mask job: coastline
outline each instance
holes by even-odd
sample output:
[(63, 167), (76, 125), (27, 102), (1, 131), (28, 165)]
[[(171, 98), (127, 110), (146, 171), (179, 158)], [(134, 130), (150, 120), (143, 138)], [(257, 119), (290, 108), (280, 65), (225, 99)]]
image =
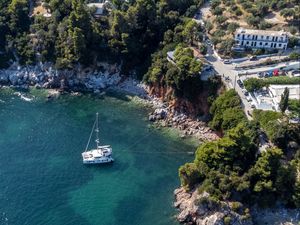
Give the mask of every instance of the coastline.
[[(98, 63), (96, 69), (78, 67), (73, 70), (54, 70), (51, 64), (41, 64), (37, 66), (23, 67), (13, 64), (9, 69), (0, 69), (0, 87), (9, 87), (27, 91), (31, 87), (38, 89), (44, 89), (48, 90), (47, 98), (50, 99), (58, 97), (62, 93), (66, 92), (72, 95), (79, 95), (82, 93), (93, 93), (98, 95), (102, 95), (107, 91), (114, 91), (129, 95), (137, 102), (152, 109), (149, 115), (149, 120), (159, 127), (167, 127), (177, 129), (181, 138), (191, 137), (196, 139), (201, 142), (215, 140), (219, 138), (217, 134), (208, 127), (204, 122), (190, 118), (183, 113), (177, 112), (173, 109), (165, 102), (160, 99), (149, 94), (149, 88), (144, 84), (130, 77), (126, 77), (120, 74), (120, 67), (115, 64), (102, 63)], [(15, 94), (20, 96), (23, 100), (28, 101), (33, 100), (16, 91)]]

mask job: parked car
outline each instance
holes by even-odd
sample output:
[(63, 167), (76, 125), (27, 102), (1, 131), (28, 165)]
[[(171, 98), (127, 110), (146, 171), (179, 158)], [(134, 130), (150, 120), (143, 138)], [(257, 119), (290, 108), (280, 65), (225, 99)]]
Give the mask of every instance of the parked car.
[(253, 104), (251, 104), (251, 108), (255, 109), (257, 107)]
[(263, 72), (259, 72), (258, 75), (259, 78), (263, 78), (264, 77), (264, 73)]
[(237, 83), (241, 89), (242, 88), (244, 87), (243, 83), (239, 78), (237, 81)]
[(299, 77), (300, 75), (300, 70), (295, 70), (291, 72), (292, 76), (295, 77)]
[(258, 59), (257, 56), (252, 56), (248, 59), (251, 61), (254, 61)]
[(210, 65), (206, 65), (205, 67), (204, 65), (203, 71), (210, 71), (214, 68)]
[(225, 65), (226, 64), (230, 64), (231, 62), (231, 61), (227, 59), (223, 61)]
[(245, 91), (244, 94), (245, 96), (249, 96), (249, 92), (247, 91)]

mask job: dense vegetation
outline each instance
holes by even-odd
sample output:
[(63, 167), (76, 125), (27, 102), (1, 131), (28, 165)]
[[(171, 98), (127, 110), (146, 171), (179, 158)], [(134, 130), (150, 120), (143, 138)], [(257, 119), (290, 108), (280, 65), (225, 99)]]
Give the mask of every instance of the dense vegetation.
[(290, 99), (288, 103), (288, 110), (291, 112), (292, 116), (292, 117), (296, 117), (300, 118), (300, 100), (292, 99)]
[[(300, 167), (300, 150), (288, 148), (288, 144), (292, 141), (300, 143), (299, 135), (294, 127), (295, 134), (290, 134), (291, 130), (288, 125), (280, 124), (278, 120), (282, 118), (282, 113), (267, 111), (254, 111), (254, 121), (247, 121), (242, 113), (239, 97), (232, 89), (219, 96), (213, 103), (211, 108), (212, 118), (210, 125), (215, 129), (224, 131), (224, 136), (217, 141), (207, 142), (198, 147), (194, 162), (183, 165), (179, 170), (179, 174), (182, 185), (189, 189), (197, 187), (200, 193), (204, 191), (208, 192), (216, 200), (226, 200), (242, 202), (251, 205), (257, 203), (262, 206), (272, 206), (276, 199), (290, 207), (299, 207), (300, 202), (299, 193), (300, 180), (297, 177), (297, 171)], [(266, 130), (268, 136), (273, 140), (276, 145), (281, 147), (283, 150), (277, 147), (271, 147), (260, 153), (258, 153), (260, 129)], [(229, 124), (227, 127), (222, 124)]]
[(156, 1), (148, 0), (126, 1), (113, 0), (116, 9), (110, 13), (97, 19), (93, 17), (94, 9), (87, 7), (86, 3), (82, 0), (47, 0), (42, 5), (51, 13), (51, 17), (46, 17), (41, 14), (33, 14), (33, 9), (27, 0), (0, 0), (0, 43), (1, 65), (6, 65), (7, 59), (18, 60), (23, 64), (33, 64), (39, 62), (51, 61), (56, 63), (57, 68), (70, 68), (75, 64), (80, 63), (86, 65), (92, 64), (96, 60), (103, 59), (121, 63), (123, 67), (123, 72), (128, 72), (134, 68), (146, 70), (153, 52), (157, 49), (164, 36), (168, 36), (179, 22), (181, 22), (184, 15), (191, 15), (198, 7), (202, 0), (173, 1), (164, 0)]
[(210, 109), (210, 113), (214, 116), (213, 117), (209, 125), (215, 130), (221, 130), (225, 131), (235, 127), (241, 122), (246, 121), (246, 118), (243, 111), (241, 107), (241, 101), (237, 93), (233, 90), (229, 90), (223, 94), (218, 97), (213, 103)]
[[(139, 75), (144, 75), (144, 81), (155, 87), (171, 88), (175, 95), (192, 101), (205, 89), (213, 99), (219, 81), (213, 80), (204, 83), (201, 78), (202, 63), (194, 57), (193, 46), (197, 45), (202, 53), (205, 54), (205, 47), (198, 44), (204, 37), (204, 28), (189, 18), (197, 11), (203, 0), (132, 0), (128, 1), (112, 0), (116, 9), (105, 15), (98, 18), (93, 17), (94, 9), (88, 8), (84, 0), (46, 0), (42, 6), (52, 15), (47, 17), (37, 13), (33, 14), (33, 9), (28, 0), (0, 0), (0, 67), (9, 65), (9, 61), (18, 61), (25, 66), (43, 62), (53, 62), (58, 69), (68, 69), (78, 64), (85, 65), (95, 64), (97, 59), (121, 63), (123, 73), (135, 72)], [(300, 127), (291, 129), (290, 124), (280, 122), (281, 114), (263, 113), (255, 113), (253, 122), (247, 121), (242, 109), (240, 100), (237, 94), (232, 90), (223, 94), (213, 101), (210, 111), (212, 118), (209, 126), (225, 135), (219, 140), (205, 143), (197, 149), (195, 161), (182, 166), (179, 171), (182, 184), (188, 188), (201, 184), (198, 191), (207, 191), (215, 198), (223, 200), (227, 199), (251, 203), (257, 202), (266, 205), (278, 199), (292, 207), (300, 207), (300, 181), (295, 178), (300, 164), (300, 152), (293, 152), (291, 160), (287, 160), (287, 148), (291, 140), (299, 143)], [(218, 29), (216, 30), (212, 22), (207, 21), (205, 28), (212, 36), (212, 42), (218, 45), (221, 54), (230, 54), (233, 40), (229, 38), (239, 25), (235, 22), (228, 22), (225, 12), (229, 11), (238, 18), (245, 14), (248, 24), (253, 27), (265, 28), (270, 26), (261, 19), (270, 11), (280, 11), (290, 25), (299, 20), (299, 7), (290, 7), (298, 2), (294, 0), (266, 1), (228, 1), (212, 0), (212, 10)], [(284, 150), (271, 148), (257, 156), (258, 144), (258, 132), (261, 127), (272, 141)], [(252, 90), (271, 83), (271, 77), (269, 81), (264, 80), (262, 85), (253, 80), (251, 86)], [(175, 49), (173, 63), (166, 60), (167, 52)], [(300, 108), (295, 104), (289, 104), (287, 108)], [(274, 83), (283, 82), (276, 80), (282, 78), (272, 78)]]
[(288, 144), (292, 141), (299, 143), (300, 143), (300, 124), (295, 124), (289, 123), (288, 119), (285, 115), (278, 112), (270, 111), (254, 110), (253, 115), (254, 119), (266, 133), (268, 137), (272, 142), (278, 146), (283, 149), (287, 149), (288, 148)]

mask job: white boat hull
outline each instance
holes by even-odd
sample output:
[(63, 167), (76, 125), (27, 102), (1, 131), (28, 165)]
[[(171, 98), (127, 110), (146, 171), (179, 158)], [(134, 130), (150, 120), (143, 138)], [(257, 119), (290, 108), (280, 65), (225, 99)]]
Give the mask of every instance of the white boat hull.
[(110, 163), (114, 161), (114, 159), (112, 158), (100, 158), (102, 159), (97, 159), (87, 160), (83, 159), (83, 164), (101, 164)]
[(110, 163), (114, 161), (114, 160), (112, 157), (112, 150), (110, 146), (99, 146), (98, 149), (95, 149), (88, 151), (82, 153), (83, 163), (84, 164), (99, 164)]

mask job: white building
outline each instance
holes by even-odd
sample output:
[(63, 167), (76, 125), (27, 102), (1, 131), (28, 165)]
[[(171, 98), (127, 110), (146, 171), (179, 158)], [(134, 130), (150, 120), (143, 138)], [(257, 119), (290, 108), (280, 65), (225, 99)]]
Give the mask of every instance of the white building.
[(289, 34), (288, 33), (283, 31), (261, 30), (256, 30), (240, 28), (235, 33), (236, 48), (244, 48), (246, 47), (256, 49), (262, 48), (267, 49), (285, 49), (287, 48), (289, 37), (288, 39)]
[(90, 3), (86, 5), (91, 8), (95, 8), (96, 9), (94, 15), (95, 16), (97, 17), (103, 15), (104, 13), (105, 7), (104, 3)]
[(275, 102), (279, 103), (281, 99), (281, 96), (284, 92), (285, 88), (288, 88), (289, 92), (289, 99), (293, 99), (300, 100), (300, 84), (296, 84), (298, 85), (270, 85), (268, 89), (270, 94), (275, 100)]
[(266, 89), (256, 92), (255, 91), (251, 97), (252, 97), (253, 103), (257, 109), (266, 110), (271, 110), (280, 111), (279, 107), (280, 99), (281, 101), (281, 96), (286, 88), (290, 89), (289, 90), (289, 99), (293, 99), (300, 100), (300, 84), (298, 85), (271, 85)]
[(97, 3), (89, 3), (86, 5), (90, 8), (95, 8), (94, 16), (97, 17), (99, 17), (109, 12), (114, 9), (114, 5), (109, 1), (103, 1), (105, 2)]

